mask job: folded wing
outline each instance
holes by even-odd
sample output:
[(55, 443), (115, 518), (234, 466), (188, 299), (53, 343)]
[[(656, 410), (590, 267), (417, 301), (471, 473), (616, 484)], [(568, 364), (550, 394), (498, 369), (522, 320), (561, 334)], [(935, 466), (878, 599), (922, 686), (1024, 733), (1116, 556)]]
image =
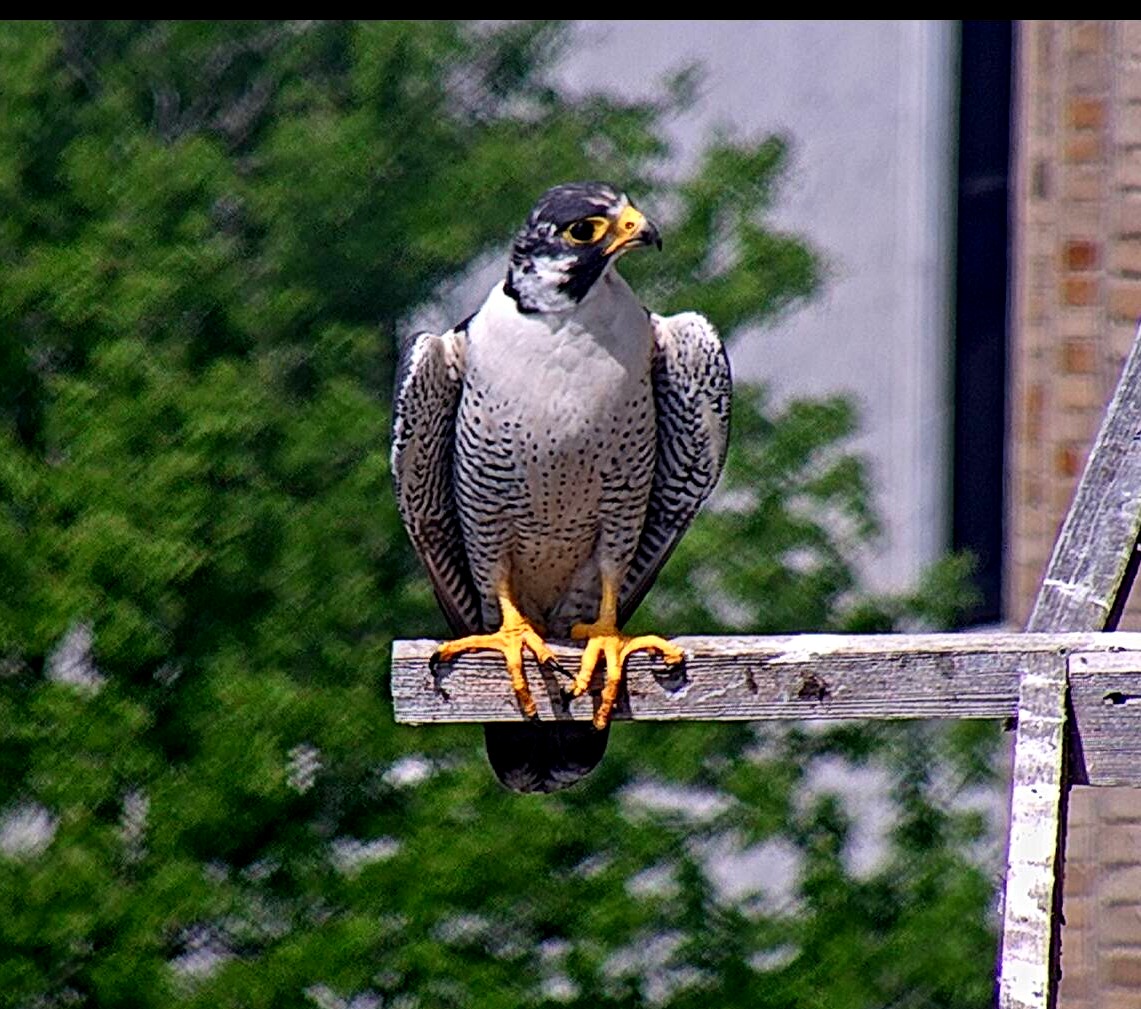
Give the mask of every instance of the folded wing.
[(455, 634), (469, 634), (481, 630), (481, 609), (465, 550), (453, 486), (453, 464), (456, 420), (463, 380), (466, 332), (458, 328), (441, 336), (423, 332), (407, 341), (401, 351), (394, 401), (394, 421), (391, 462), (398, 508), (415, 549), (427, 569), (438, 600)]
[(619, 623), (623, 625), (634, 612), (699, 509), (712, 492), (723, 468), (728, 442), (731, 394), (731, 374), (725, 350), (712, 324), (700, 314), (689, 312), (667, 317), (650, 314), (655, 338), (652, 366), (652, 379), (657, 420), (657, 458), (646, 518), (639, 543), (620, 594)]

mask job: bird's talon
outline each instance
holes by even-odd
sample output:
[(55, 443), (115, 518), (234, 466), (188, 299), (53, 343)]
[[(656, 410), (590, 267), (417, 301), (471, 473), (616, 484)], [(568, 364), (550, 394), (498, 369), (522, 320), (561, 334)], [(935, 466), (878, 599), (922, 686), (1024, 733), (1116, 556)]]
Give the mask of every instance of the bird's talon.
[(559, 661), (555, 657), (551, 657), (541, 662), (541, 668), (547, 671), (568, 677), (572, 676)]
[(434, 674), (437, 670), (440, 663), (440, 659), (439, 652), (437, 651), (432, 653), (428, 661), (429, 671)]

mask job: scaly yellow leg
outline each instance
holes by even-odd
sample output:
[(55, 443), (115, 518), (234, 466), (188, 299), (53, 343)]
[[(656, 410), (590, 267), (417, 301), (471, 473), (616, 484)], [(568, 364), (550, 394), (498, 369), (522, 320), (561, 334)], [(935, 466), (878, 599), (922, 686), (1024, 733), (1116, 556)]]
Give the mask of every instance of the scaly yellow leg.
[(494, 633), (473, 635), (441, 644), (431, 658), (430, 665), (433, 670), (441, 662), (449, 662), (464, 652), (482, 650), (498, 650), (504, 657), (513, 688), (523, 714), (532, 720), (537, 717), (537, 709), (523, 671), (523, 648), (529, 649), (541, 666), (562, 673), (566, 673), (552, 651), (528, 619), (518, 612), (505, 585), (497, 593), (502, 619), (500, 629)]
[(570, 692), (573, 699), (581, 696), (588, 688), (599, 658), (605, 658), (606, 671), (601, 700), (593, 720), (595, 727), (601, 730), (608, 725), (620, 688), (625, 660), (633, 651), (646, 650), (658, 652), (670, 666), (684, 661), (685, 656), (682, 650), (656, 635), (625, 636), (617, 628), (617, 584), (609, 578), (603, 577), (598, 621), (588, 624), (576, 624), (571, 631), (572, 638), (586, 641), (580, 668)]

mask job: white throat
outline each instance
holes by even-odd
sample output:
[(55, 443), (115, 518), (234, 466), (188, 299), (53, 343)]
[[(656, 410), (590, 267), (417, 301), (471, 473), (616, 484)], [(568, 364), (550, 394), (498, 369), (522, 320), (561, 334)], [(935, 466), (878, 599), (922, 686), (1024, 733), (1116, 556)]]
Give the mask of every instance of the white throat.
[(577, 301), (560, 287), (567, 279), (569, 267), (576, 262), (575, 256), (562, 256), (537, 257), (531, 261), (532, 269), (527, 271), (513, 267), (509, 275), (510, 284), (517, 296), (521, 310), (528, 313), (563, 313), (577, 309), (595, 297), (600, 290), (604, 289), (611, 274), (616, 259), (607, 262), (602, 272), (581, 299)]

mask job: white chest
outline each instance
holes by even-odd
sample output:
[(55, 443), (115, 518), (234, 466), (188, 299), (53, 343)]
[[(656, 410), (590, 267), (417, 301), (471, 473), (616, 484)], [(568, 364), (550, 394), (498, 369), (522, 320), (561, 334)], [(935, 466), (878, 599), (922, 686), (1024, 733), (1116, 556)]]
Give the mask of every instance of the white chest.
[(500, 286), (494, 289), (468, 330), (464, 411), (477, 407), (492, 427), (521, 422), (543, 440), (572, 439), (598, 427), (602, 421), (643, 407), (649, 395), (649, 373), (653, 337), (648, 317), (627, 285), (615, 274), (608, 275), (576, 311), (557, 315), (522, 314)]

